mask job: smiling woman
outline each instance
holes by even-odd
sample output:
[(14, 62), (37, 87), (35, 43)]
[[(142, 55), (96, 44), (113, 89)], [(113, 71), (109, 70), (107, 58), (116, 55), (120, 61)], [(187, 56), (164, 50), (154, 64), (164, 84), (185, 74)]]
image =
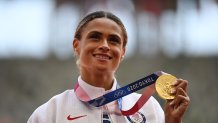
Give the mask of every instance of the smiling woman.
[[(80, 75), (78, 78), (78, 83), (75, 85), (74, 90), (68, 90), (54, 97), (34, 111), (31, 117), (29, 118), (28, 123), (55, 123), (53, 122), (61, 123), (69, 122), (73, 119), (75, 123), (123, 123), (143, 123), (147, 122), (152, 123), (165, 123), (165, 118), (164, 113), (161, 107), (154, 97), (150, 97), (146, 103), (132, 115), (124, 115), (121, 110), (133, 106), (140, 97), (140, 94), (134, 93), (128, 95), (128, 98), (121, 98), (117, 99), (116, 96), (118, 97), (126, 93), (122, 90), (118, 89), (119, 86), (115, 77), (115, 73), (124, 57), (126, 50), (127, 36), (126, 29), (118, 17), (109, 12), (97, 11), (86, 16), (78, 25), (73, 42), (73, 46), (76, 57)], [(166, 121), (169, 123), (180, 123), (183, 115), (188, 106), (189, 100), (187, 93), (187, 81), (181, 79), (176, 81), (175, 86), (175, 92), (171, 94), (175, 96), (175, 100), (167, 102), (166, 115)], [(104, 103), (109, 100), (116, 100), (107, 103)], [(108, 92), (116, 93), (114, 95)], [(110, 96), (102, 96), (106, 94)]]
[[(125, 53), (125, 47), (123, 47), (123, 34), (121, 29), (116, 22), (113, 21), (105, 18), (99, 18), (91, 21), (85, 26), (81, 32), (82, 36), (81, 39), (75, 38), (73, 44), (74, 50), (75, 48), (75, 53), (79, 60), (79, 66), (81, 75), (83, 79), (91, 85), (99, 87), (102, 87), (106, 89), (110, 89), (112, 87), (113, 75)], [(102, 76), (97, 78), (94, 76), (98, 76), (100, 75)]]

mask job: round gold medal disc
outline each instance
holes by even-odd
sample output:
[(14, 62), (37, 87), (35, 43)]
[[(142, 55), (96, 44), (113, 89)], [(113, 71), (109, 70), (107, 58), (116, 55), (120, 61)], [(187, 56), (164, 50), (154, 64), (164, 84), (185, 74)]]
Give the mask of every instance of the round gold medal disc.
[(164, 99), (174, 99), (175, 96), (171, 95), (170, 93), (172, 89), (172, 83), (176, 81), (177, 78), (171, 75), (167, 74), (163, 75), (162, 75), (156, 80), (155, 87), (157, 92), (160, 97)]

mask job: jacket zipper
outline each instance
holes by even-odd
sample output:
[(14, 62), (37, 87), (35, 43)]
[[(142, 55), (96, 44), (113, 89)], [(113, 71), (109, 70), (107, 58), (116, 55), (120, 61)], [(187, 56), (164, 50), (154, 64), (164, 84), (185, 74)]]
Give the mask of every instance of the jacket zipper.
[(105, 108), (107, 112), (107, 114), (111, 122), (112, 123), (113, 123), (111, 116), (108, 109), (107, 105), (105, 105)]

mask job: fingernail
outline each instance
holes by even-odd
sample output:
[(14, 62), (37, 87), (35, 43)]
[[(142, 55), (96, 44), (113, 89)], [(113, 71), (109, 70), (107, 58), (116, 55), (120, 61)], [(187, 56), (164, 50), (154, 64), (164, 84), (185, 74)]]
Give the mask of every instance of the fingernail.
[(177, 81), (173, 82), (171, 85), (173, 86), (177, 84), (179, 82)]
[(174, 94), (176, 91), (173, 87), (170, 92), (172, 94)]
[(170, 102), (169, 106), (170, 105), (171, 107), (174, 103), (174, 102), (175, 101)]

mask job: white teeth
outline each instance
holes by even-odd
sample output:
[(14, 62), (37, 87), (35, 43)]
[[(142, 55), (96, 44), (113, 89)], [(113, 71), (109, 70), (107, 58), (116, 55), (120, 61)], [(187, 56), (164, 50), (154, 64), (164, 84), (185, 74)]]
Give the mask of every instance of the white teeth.
[(104, 60), (108, 60), (110, 58), (108, 56), (102, 55), (96, 55), (96, 58)]

